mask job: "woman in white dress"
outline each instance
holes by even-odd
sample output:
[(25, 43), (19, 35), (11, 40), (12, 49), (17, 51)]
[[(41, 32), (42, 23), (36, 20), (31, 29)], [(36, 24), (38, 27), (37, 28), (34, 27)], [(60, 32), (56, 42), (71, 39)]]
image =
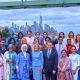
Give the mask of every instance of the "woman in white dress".
[(71, 59), (72, 67), (73, 80), (77, 80), (78, 78), (78, 72), (80, 65), (80, 55), (76, 53), (76, 47), (74, 46), (71, 48), (72, 54), (69, 54), (69, 58)]

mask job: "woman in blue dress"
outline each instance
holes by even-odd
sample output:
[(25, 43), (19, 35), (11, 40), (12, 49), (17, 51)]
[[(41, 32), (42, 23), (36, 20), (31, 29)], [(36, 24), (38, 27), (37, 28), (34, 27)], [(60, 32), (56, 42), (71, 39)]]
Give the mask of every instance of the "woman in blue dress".
[(26, 52), (28, 47), (26, 46), (28, 45), (24, 44), (21, 46), (21, 51), (23, 51), (18, 54), (16, 63), (17, 65), (16, 66), (17, 70), (17, 74), (18, 80), (30, 80), (29, 68), (30, 66), (30, 57), (29, 53)]
[(42, 75), (43, 63), (43, 54), (41, 50), (40, 52), (40, 46), (38, 44), (34, 44), (34, 51), (32, 53), (32, 63), (33, 75), (34, 80), (42, 80)]

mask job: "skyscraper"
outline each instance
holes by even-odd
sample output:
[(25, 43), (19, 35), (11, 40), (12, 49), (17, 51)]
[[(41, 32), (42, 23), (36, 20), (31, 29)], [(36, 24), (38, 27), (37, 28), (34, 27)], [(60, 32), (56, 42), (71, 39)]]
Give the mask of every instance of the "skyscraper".
[(40, 32), (43, 33), (43, 25), (42, 20), (42, 16), (40, 16), (40, 26), (39, 24), (40, 28)]

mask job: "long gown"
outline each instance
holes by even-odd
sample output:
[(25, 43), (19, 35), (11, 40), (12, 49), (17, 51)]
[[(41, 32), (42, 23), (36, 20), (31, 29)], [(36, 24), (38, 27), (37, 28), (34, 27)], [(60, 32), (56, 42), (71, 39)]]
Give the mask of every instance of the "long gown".
[[(16, 53), (14, 52), (10, 52), (6, 51), (3, 58), (4, 68), (4, 80), (17, 80), (16, 71)], [(10, 59), (14, 61), (10, 64), (8, 64), (7, 60)]]
[(29, 72), (30, 68), (29, 70), (30, 66), (30, 54), (28, 53), (26, 53), (26, 57), (25, 59), (24, 53), (20, 52), (17, 57), (16, 65), (19, 70), (19, 72), (17, 74), (18, 79), (21, 80), (30, 80), (30, 76)]
[[(58, 73), (57, 80), (72, 80), (71, 65), (71, 62), (69, 58), (67, 56), (64, 61), (62, 58), (61, 58), (58, 64)], [(64, 72), (60, 71), (64, 68), (66, 68), (66, 70)]]
[[(69, 56), (71, 60), (72, 66), (72, 70), (76, 70), (77, 67), (80, 66), (80, 55), (76, 53), (77, 54), (69, 54)], [(77, 80), (78, 78), (78, 69), (74, 75), (73, 73), (73, 80)]]
[(41, 74), (40, 69), (44, 68), (43, 67), (43, 55), (42, 51), (37, 51), (39, 52), (32, 52), (32, 64), (33, 74), (34, 80), (42, 80), (42, 72)]
[[(4, 71), (3, 66), (1, 66), (0, 69), (0, 80), (4, 79), (3, 78), (3, 69)], [(3, 63), (3, 55), (1, 53), (0, 60), (0, 65), (4, 64)]]

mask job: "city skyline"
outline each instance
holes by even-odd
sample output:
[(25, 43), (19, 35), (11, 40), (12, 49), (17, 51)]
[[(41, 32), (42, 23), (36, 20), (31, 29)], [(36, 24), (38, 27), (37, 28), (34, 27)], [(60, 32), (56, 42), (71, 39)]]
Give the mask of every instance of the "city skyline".
[(25, 25), (26, 21), (29, 26), (30, 26), (34, 24), (34, 20), (35, 21), (39, 24), (39, 18), (41, 15), (43, 19), (42, 24), (44, 29), (44, 25), (46, 24), (58, 31), (58, 33), (61, 31), (65, 32), (66, 34), (70, 31), (75, 31), (73, 32), (77, 34), (80, 33), (80, 22), (79, 24), (80, 18), (79, 19), (80, 15), (80, 7), (74, 6), (76, 7), (58, 7), (52, 8), (54, 7), (50, 8), (39, 8), (35, 9), (33, 8), (23, 9), (7, 10), (0, 10), (0, 26), (7, 26), (11, 27), (12, 26), (12, 22), (19, 26), (24, 25)]

